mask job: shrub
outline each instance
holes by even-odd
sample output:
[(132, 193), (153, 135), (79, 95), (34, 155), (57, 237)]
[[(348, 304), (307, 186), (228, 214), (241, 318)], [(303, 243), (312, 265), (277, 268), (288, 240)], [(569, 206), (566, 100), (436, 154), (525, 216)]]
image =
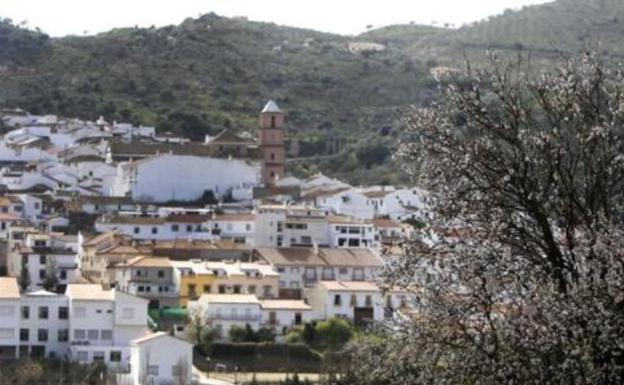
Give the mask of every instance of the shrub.
[(353, 327), (345, 320), (335, 317), (325, 321), (321, 322), (317, 324), (315, 332), (319, 343), (324, 346), (337, 347), (341, 347), (353, 337)]
[(231, 341), (234, 342), (243, 342), (246, 340), (247, 334), (246, 328), (234, 325), (229, 329), (229, 330), (228, 334)]

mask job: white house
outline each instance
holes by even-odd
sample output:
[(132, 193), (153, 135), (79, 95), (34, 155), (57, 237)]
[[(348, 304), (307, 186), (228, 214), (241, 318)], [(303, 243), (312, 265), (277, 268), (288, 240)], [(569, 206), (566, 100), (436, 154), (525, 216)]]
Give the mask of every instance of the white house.
[(303, 206), (292, 207), (280, 205), (276, 206), (259, 206), (255, 218), (254, 247), (310, 247), (314, 246), (340, 248), (378, 248), (378, 237), (374, 227), (363, 220), (355, 218), (330, 214), (327, 210)]
[(66, 293), (70, 301), (69, 313), (70, 321), (69, 339), (70, 343), (70, 359), (82, 363), (89, 363), (100, 359), (112, 369), (127, 372), (129, 368), (130, 356), (130, 342), (148, 335), (149, 331), (147, 327), (147, 307), (149, 301), (113, 290), (103, 290), (100, 285), (78, 284), (69, 284)]
[(224, 159), (201, 156), (163, 154), (129, 163), (123, 163), (118, 166), (117, 176), (113, 190), (115, 195), (130, 195), (134, 200), (159, 202), (174, 201), (193, 201), (201, 198), (205, 192), (212, 191), (216, 197), (222, 197), (233, 189), (240, 187), (253, 187), (260, 184), (261, 166), (260, 162), (240, 159)]
[(339, 186), (328, 188), (317, 188), (308, 191), (303, 194), (303, 199), (316, 207), (341, 215), (345, 215), (360, 219), (372, 219), (375, 215), (375, 208), (369, 204), (366, 196), (357, 189), (350, 186)]
[(68, 243), (67, 237), (58, 238), (54, 238), (47, 234), (36, 233), (26, 234), (26, 240), (22, 243), (15, 243), (14, 250), (10, 250), (8, 265), (9, 273), (14, 277), (20, 276), (23, 267), (27, 269), (30, 280), (30, 284), (26, 290), (31, 291), (41, 289), (48, 273), (48, 267), (54, 266), (57, 274), (58, 284), (55, 290), (63, 292), (68, 283), (73, 282), (78, 275), (78, 261), (77, 244), (70, 240)]
[(205, 321), (220, 331), (221, 337), (227, 339), (229, 330), (234, 326), (243, 327), (249, 325), (254, 331), (262, 327), (271, 329), (278, 335), (282, 335), (295, 326), (300, 325), (313, 319), (312, 308), (301, 300), (268, 299), (260, 300), (253, 294), (204, 294), (198, 300), (189, 302), (189, 311), (193, 314), (197, 311)]
[(0, 359), (8, 359), (17, 358), (19, 353), (18, 351), (19, 341), (20, 317), (19, 307), (20, 305), (20, 294), (16, 279), (7, 277), (0, 277)]
[(220, 232), (213, 233), (212, 229), (208, 227), (207, 222), (211, 216), (205, 215), (195, 215), (173, 214), (165, 217), (153, 216), (125, 215), (106, 215), (99, 218), (95, 224), (95, 230), (99, 233), (114, 231), (131, 236), (136, 239), (149, 240), (199, 239), (204, 240), (218, 239)]
[(372, 188), (363, 192), (367, 199), (367, 206), (373, 209), (375, 217), (388, 217), (394, 220), (402, 221), (412, 219), (426, 218), (429, 214), (429, 208), (426, 201), (428, 195), (425, 191), (415, 188), (402, 188), (396, 189), (392, 187), (381, 187), (379, 188)]
[(357, 325), (364, 325), (368, 322), (375, 321), (381, 321), (384, 317), (384, 303), (382, 295), (378, 287), (374, 284), (370, 282), (354, 281), (322, 281), (313, 288), (306, 291), (306, 296), (310, 305), (314, 311), (316, 319), (326, 319), (334, 317), (340, 317), (345, 318), (353, 322)]
[(218, 330), (223, 338), (227, 338), (229, 330), (234, 326), (243, 327), (248, 324), (254, 330), (259, 329), (262, 322), (262, 310), (261, 303), (255, 295), (251, 294), (203, 294), (197, 301), (190, 301), (188, 306), (190, 314), (197, 312), (201, 315), (204, 320)]
[(37, 357), (41, 358), (54, 357), (61, 359), (67, 359), (69, 354), (69, 298), (63, 295), (41, 290), (28, 293), (22, 296), (20, 304), (19, 357)]
[(302, 300), (272, 299), (270, 300), (261, 300), (262, 318), (262, 326), (273, 329), (278, 334), (285, 334), (286, 331), (296, 326), (301, 325), (312, 320), (312, 308)]
[(303, 298), (303, 288), (316, 286), (319, 281), (337, 280), (352, 281), (370, 281), (374, 280), (379, 269), (385, 264), (377, 253), (368, 249), (342, 249), (320, 248), (259, 248), (254, 250), (253, 259), (268, 262), (279, 275), (280, 298), (293, 298), (298, 299)]
[(131, 371), (130, 376), (132, 385), (155, 384), (190, 384), (193, 378), (192, 371), (193, 345), (188, 342), (169, 335), (163, 332), (159, 332), (131, 341), (131, 359), (130, 363)]

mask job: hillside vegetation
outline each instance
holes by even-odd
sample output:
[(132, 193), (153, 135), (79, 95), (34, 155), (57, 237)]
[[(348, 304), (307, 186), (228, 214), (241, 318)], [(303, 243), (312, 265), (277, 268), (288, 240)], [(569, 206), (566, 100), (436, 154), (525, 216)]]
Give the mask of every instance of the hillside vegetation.
[[(561, 0), (506, 13), (456, 30), (414, 25), (397, 25), (371, 30), (354, 38), (272, 24), (225, 18), (210, 14), (169, 27), (116, 29), (99, 35), (50, 39), (45, 34), (20, 28), (6, 21), (0, 23), (0, 106), (24, 108), (34, 113), (51, 113), (94, 119), (101, 115), (110, 120), (127, 120), (150, 125), (198, 139), (226, 128), (245, 131), (255, 130), (258, 112), (268, 98), (274, 99), (288, 112), (289, 156), (298, 158), (319, 155), (309, 161), (290, 165), (295, 172), (306, 173), (322, 170), (354, 182), (396, 182), (399, 175), (390, 160), (396, 140), (401, 134), (400, 112), (412, 105), (423, 106), (438, 97), (436, 83), (430, 72), (434, 66), (456, 66), (465, 55), (478, 61), (489, 47), (511, 54), (520, 52), (545, 62), (590, 49), (612, 58), (624, 57), (624, 46), (620, 43), (624, 34), (624, 3), (620, 0)], [(349, 52), (348, 45), (352, 41), (381, 43), (387, 47), (383, 52)]]

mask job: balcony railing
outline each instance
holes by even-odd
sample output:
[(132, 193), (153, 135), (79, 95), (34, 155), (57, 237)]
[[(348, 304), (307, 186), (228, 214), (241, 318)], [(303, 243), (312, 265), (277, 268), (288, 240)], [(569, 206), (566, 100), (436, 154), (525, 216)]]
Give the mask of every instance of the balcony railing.
[(231, 314), (227, 315), (221, 314), (210, 314), (207, 318), (211, 320), (230, 321), (259, 321), (260, 319), (260, 315), (235, 315)]

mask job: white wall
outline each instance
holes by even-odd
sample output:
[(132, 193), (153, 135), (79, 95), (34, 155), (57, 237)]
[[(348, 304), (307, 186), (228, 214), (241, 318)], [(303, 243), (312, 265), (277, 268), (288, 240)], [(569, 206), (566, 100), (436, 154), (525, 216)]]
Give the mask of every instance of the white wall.
[[(131, 348), (132, 377), (135, 384), (139, 384), (145, 378), (146, 383), (163, 384), (168, 384), (173, 383), (178, 379), (172, 370), (175, 365), (184, 365), (189, 383), (192, 378), (192, 345), (186, 342), (170, 336), (162, 336), (142, 343)], [(153, 382), (148, 378), (146, 372), (148, 365), (152, 367), (152, 370), (157, 370), (158, 375), (153, 376)]]
[(134, 200), (162, 202), (172, 200), (194, 200), (200, 198), (206, 190), (212, 190), (218, 198), (222, 196), (234, 187), (259, 185), (261, 171), (259, 163), (235, 159), (222, 159), (203, 157), (166, 154), (143, 160), (137, 162), (130, 167), (119, 167), (116, 185), (114, 189), (116, 195), (124, 195), (124, 189), (128, 187)]

